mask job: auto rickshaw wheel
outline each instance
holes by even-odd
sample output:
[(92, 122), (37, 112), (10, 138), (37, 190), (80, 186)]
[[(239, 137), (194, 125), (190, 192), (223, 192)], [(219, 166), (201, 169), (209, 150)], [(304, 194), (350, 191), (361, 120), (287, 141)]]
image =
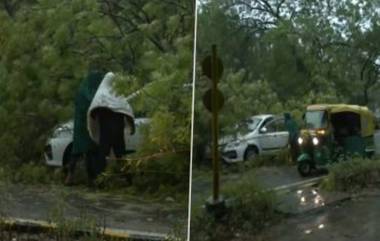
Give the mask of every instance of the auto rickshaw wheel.
[(298, 171), (302, 177), (305, 177), (310, 176), (310, 175), (312, 171), (312, 165), (308, 162), (302, 162), (298, 164)]

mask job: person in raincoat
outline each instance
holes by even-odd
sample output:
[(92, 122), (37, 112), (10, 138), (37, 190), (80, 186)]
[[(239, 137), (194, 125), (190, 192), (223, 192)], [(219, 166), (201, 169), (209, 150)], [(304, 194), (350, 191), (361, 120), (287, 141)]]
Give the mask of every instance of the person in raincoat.
[[(100, 147), (101, 154), (108, 157), (108, 159), (113, 159), (112, 156), (116, 157), (116, 159), (119, 159), (126, 154), (126, 134), (133, 134), (135, 129), (133, 110), (129, 104), (128, 99), (115, 93), (112, 86), (116, 75), (109, 71), (105, 76), (96, 93), (89, 108), (87, 115), (87, 125), (90, 136), (94, 142), (96, 142)], [(105, 162), (103, 166), (107, 165)]]
[(104, 169), (103, 165), (105, 157), (101, 155), (99, 147), (90, 137), (87, 126), (87, 113), (93, 98), (104, 76), (105, 72), (94, 67), (91, 67), (87, 76), (81, 83), (75, 98), (75, 107), (74, 128), (71, 160), (68, 164), (68, 173), (65, 180), (65, 185), (71, 185), (73, 182), (73, 176), (78, 159), (84, 156), (86, 161), (86, 166), (90, 186), (92, 184), (100, 170)]
[(289, 134), (289, 140), (290, 152), (292, 160), (294, 163), (296, 161), (299, 153), (299, 148), (297, 140), (298, 140), (299, 134), (299, 128), (295, 120), (291, 117), (290, 113), (284, 113), (285, 126)]

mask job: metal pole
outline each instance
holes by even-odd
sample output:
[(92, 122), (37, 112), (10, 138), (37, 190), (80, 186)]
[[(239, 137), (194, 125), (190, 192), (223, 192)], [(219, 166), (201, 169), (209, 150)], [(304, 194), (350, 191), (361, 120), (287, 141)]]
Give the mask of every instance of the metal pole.
[(213, 148), (212, 153), (213, 151), (213, 199), (214, 203), (219, 202), (219, 174), (218, 141), (218, 121), (217, 114), (218, 116), (217, 103), (217, 79), (218, 67), (219, 69), (217, 58), (217, 54), (216, 45), (212, 45), (212, 68), (211, 66), (212, 74), (212, 128)]

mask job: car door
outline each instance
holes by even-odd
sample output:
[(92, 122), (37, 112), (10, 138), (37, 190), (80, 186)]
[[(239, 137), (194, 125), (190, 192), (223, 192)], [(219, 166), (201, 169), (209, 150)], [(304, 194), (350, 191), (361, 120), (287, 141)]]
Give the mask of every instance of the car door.
[(276, 124), (275, 120), (274, 120), (267, 122), (265, 125), (260, 128), (259, 133), (260, 137), (259, 138), (260, 145), (262, 150), (266, 152), (269, 151), (271, 151), (277, 148), (278, 144), (274, 143), (276, 142)]
[(288, 144), (289, 134), (287, 130), (285, 124), (285, 120), (282, 118), (278, 118), (280, 119), (275, 120), (276, 131), (275, 138), (275, 142), (276, 146), (278, 149), (286, 147)]
[(284, 119), (282, 118), (277, 118), (273, 120), (264, 125), (265, 128), (261, 128), (261, 148), (265, 151), (274, 151), (278, 150), (287, 146), (288, 142), (288, 133), (285, 126)]

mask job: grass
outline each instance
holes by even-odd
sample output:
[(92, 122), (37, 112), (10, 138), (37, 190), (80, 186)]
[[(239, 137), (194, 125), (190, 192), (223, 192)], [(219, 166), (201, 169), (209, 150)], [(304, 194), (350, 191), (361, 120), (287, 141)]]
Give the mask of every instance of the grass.
[[(187, 161), (181, 155), (165, 156), (156, 160), (151, 160), (136, 164), (130, 165), (126, 167), (125, 163), (113, 161), (108, 164), (106, 172), (99, 176), (97, 180), (97, 189), (110, 193), (137, 195), (144, 198), (153, 200), (169, 198), (186, 205), (188, 196), (188, 186), (189, 176), (188, 165), (182, 164)], [(63, 172), (61, 168), (48, 167), (45, 163), (37, 162), (29, 162), (18, 165), (2, 165), (0, 168), (0, 181), (4, 183), (9, 183), (35, 185), (62, 185), (64, 180)], [(83, 187), (87, 185), (87, 175), (85, 166), (83, 160), (77, 164), (74, 180), (78, 183), (77, 187)]]
[(268, 166), (291, 166), (295, 164), (291, 159), (290, 157), (289, 150), (286, 148), (281, 149), (281, 150), (274, 154), (259, 155), (253, 160), (251, 160), (229, 164), (222, 163), (224, 164), (224, 168), (221, 169), (228, 174), (228, 172), (233, 173), (242, 173), (248, 170), (261, 167)]
[(51, 230), (51, 235), (55, 236), (56, 240), (71, 240), (76, 237), (83, 241), (87, 241), (106, 240), (102, 235), (101, 230), (102, 226), (98, 224), (97, 220), (90, 216), (85, 213), (80, 213), (79, 218), (73, 219), (65, 216), (64, 207), (64, 203), (58, 202), (58, 205), (50, 210), (49, 216), (50, 221), (56, 225), (55, 229)]
[(216, 218), (210, 214), (203, 208), (193, 206), (191, 222), (191, 240), (196, 241), (209, 241), (230, 240), (241, 234), (250, 235), (254, 235), (259, 233), (263, 229), (280, 218), (279, 214), (275, 212), (276, 197), (274, 193), (264, 191), (261, 187), (257, 185), (255, 179), (251, 176), (246, 176), (238, 182), (233, 184), (229, 184), (223, 189), (223, 193), (229, 201), (225, 213), (220, 218)]
[[(10, 240), (30, 241), (34, 240), (45, 241), (93, 241), (112, 240), (112, 237), (106, 237), (100, 232), (100, 228), (95, 219), (87, 215), (80, 215), (80, 217), (75, 219), (65, 217), (64, 214), (65, 206), (58, 200), (57, 204), (49, 210), (48, 220), (54, 225), (52, 227), (20, 225), (5, 222), (4, 217), (0, 219), (0, 240)], [(63, 195), (60, 192), (58, 196)]]
[(18, 183), (29, 184), (54, 184), (58, 183), (62, 181), (62, 174), (56, 169), (54, 169), (40, 163), (31, 162), (19, 165), (18, 167), (4, 165), (4, 166), (0, 167), (0, 180), (4, 182)]
[(183, 163), (189, 162), (183, 155), (175, 154), (169, 154), (155, 159), (142, 161), (136, 160), (132, 162), (115, 162), (107, 166), (106, 172), (98, 178), (97, 182), (108, 191), (117, 191), (122, 190), (132, 195), (143, 196), (150, 199), (164, 199), (170, 197), (180, 202), (187, 203), (189, 175), (189, 165)]
[(288, 148), (283, 148), (275, 154), (273, 155), (259, 155), (258, 158), (251, 164), (255, 167), (270, 166), (285, 166), (294, 165), (293, 161), (291, 160), (290, 155)]
[(354, 158), (351, 160), (337, 163), (332, 165), (329, 169), (329, 173), (326, 179), (322, 182), (321, 186), (326, 190), (331, 191), (344, 191), (353, 192), (358, 191), (364, 188), (368, 188), (374, 186), (380, 182), (380, 159), (372, 159)]

